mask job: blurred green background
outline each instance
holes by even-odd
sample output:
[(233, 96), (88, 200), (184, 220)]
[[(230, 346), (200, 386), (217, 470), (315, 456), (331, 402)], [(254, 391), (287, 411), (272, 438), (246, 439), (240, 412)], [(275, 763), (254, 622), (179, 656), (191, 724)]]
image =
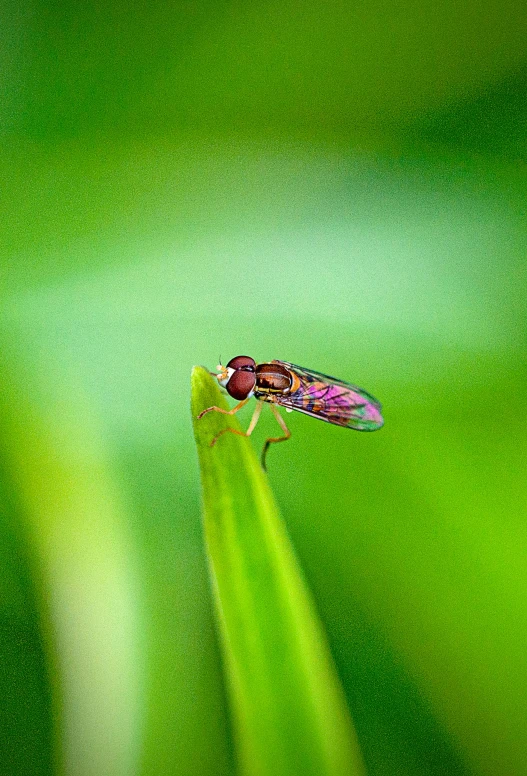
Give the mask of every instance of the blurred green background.
[[(0, 773), (7, 776), (55, 774), (78, 776), (232, 776), (235, 764), (202, 544), (199, 478), (189, 415), (189, 369), (244, 353), (261, 360), (282, 358), (361, 384), (384, 402), (386, 426), (378, 435), (352, 434), (300, 415), (288, 416), (294, 439), (269, 451), (269, 476), (321, 615), (356, 725), (370, 776), (527, 774), (526, 277), (527, 220), (527, 8), (517, 0), (455, 3), (261, 2), (89, 3), (4, 1), (1, 14), (0, 375)], [(254, 436), (258, 448), (274, 424), (266, 412)]]

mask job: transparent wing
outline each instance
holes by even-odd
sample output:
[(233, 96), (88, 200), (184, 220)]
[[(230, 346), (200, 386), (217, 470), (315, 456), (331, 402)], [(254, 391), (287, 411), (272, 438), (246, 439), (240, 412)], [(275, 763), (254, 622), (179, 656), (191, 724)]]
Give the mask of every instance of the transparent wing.
[(336, 425), (362, 431), (373, 431), (381, 427), (384, 421), (381, 412), (381, 405), (376, 399), (363, 389), (336, 378), (283, 361), (275, 360), (275, 362), (283, 365), (297, 376), (300, 384), (296, 390), (289, 394), (274, 394), (272, 398), (275, 403), (286, 408), (300, 412)]

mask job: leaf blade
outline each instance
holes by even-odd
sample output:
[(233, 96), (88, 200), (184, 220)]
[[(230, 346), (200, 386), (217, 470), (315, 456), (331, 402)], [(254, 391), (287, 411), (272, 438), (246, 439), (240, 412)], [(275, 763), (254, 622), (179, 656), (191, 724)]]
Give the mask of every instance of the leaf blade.
[(205, 540), (233, 712), (233, 721), (242, 774), (263, 775), (364, 776), (365, 772), (355, 733), (323, 631), (267, 480), (248, 439), (234, 434), (225, 433), (212, 449), (210, 443), (215, 434), (227, 426), (240, 429), (234, 417), (211, 412), (198, 422), (196, 416), (208, 406), (227, 407), (214, 379), (205, 369), (196, 366), (192, 375), (192, 411), (202, 477)]

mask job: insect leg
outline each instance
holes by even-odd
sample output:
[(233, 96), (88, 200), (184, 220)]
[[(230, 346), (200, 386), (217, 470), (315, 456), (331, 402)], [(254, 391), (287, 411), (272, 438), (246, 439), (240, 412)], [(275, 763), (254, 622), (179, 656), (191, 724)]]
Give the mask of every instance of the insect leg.
[(225, 410), (221, 408), (216, 406), (212, 406), (206, 409), (198, 414), (197, 419), (201, 419), (204, 415), (212, 411), (218, 412), (222, 414), (229, 415), (233, 415), (242, 407), (247, 403), (249, 399), (248, 398), (243, 400), (231, 410)]
[(284, 436), (269, 438), (266, 441), (263, 449), (261, 458), (262, 468), (266, 470), (265, 462), (267, 451), (270, 445), (270, 444), (278, 442), (285, 441), (291, 437), (291, 433), (275, 405), (271, 403), (270, 406), (280, 426), (284, 432)]
[[(255, 409), (247, 431), (245, 432), (229, 427), (221, 430), (213, 439), (210, 444), (211, 447), (215, 445), (218, 439), (224, 434), (230, 432), (242, 436), (249, 437), (252, 433), (257, 423), (263, 406), (263, 402), (257, 401)], [(243, 404), (248, 400), (244, 400), (241, 404)], [(237, 409), (241, 405), (237, 405)], [(223, 414), (229, 414), (228, 412)]]

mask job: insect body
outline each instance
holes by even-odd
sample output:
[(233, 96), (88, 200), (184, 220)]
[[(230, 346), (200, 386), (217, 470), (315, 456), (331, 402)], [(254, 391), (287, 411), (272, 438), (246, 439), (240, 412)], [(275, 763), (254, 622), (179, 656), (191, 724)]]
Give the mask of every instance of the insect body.
[(232, 415), (245, 405), (252, 396), (259, 400), (247, 431), (243, 432), (230, 428), (223, 429), (212, 441), (212, 446), (223, 433), (230, 432), (246, 436), (251, 434), (256, 424), (264, 402), (270, 405), (285, 435), (266, 440), (262, 455), (262, 464), (265, 469), (265, 455), (270, 444), (288, 439), (290, 432), (275, 405), (283, 406), (288, 411), (295, 410), (333, 424), (361, 431), (375, 431), (383, 425), (380, 402), (361, 388), (329, 376), (283, 361), (276, 360), (258, 364), (249, 356), (237, 356), (229, 361), (226, 367), (218, 365), (218, 374), (214, 374), (223, 388), (240, 403), (229, 411), (216, 407), (210, 407), (200, 413), (199, 418), (211, 411)]

